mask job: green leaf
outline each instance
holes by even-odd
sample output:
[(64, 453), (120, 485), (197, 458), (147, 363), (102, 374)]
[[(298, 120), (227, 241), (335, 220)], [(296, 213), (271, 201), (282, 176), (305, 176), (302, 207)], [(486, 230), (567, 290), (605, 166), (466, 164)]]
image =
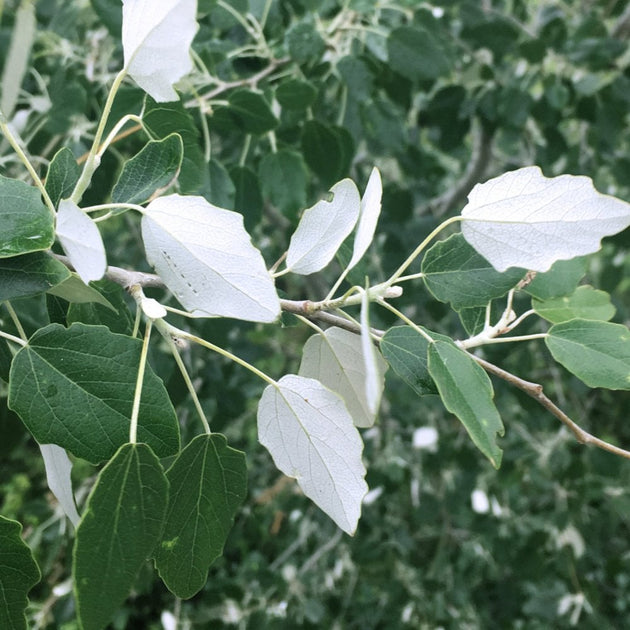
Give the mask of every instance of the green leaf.
[[(76, 323), (66, 329), (58, 324), (52, 324), (37, 331), (13, 359), (10, 376), (9, 407), (17, 413), (38, 442), (58, 444), (75, 455), (94, 463), (109, 459), (128, 438), (131, 413), (142, 342), (137, 339), (113, 333), (103, 326), (92, 326)], [(179, 429), (174, 410), (161, 381), (148, 366), (145, 375), (139, 414), (138, 439), (149, 444), (160, 458), (174, 454), (179, 449)]]
[(9, 379), (10, 366), (13, 358), (13, 354), (10, 349), (8, 343), (5, 339), (0, 339), (0, 379), (8, 383)]
[(183, 144), (181, 136), (175, 132), (161, 140), (149, 142), (133, 157), (126, 162), (112, 191), (112, 202), (117, 203), (130, 203), (141, 204), (147, 201), (155, 192), (166, 188), (174, 181), (182, 165), (183, 153)]
[(471, 356), (451, 343), (439, 340), (429, 345), (428, 353), (428, 371), (434, 380), (446, 409), (458, 417), (466, 429), (474, 443), (496, 468), (500, 468), (502, 453), (496, 442), (496, 434), (503, 435), (504, 429), (501, 419), (493, 401), (494, 394), (491, 382), (484, 370), (477, 364)]
[(143, 564), (150, 558), (161, 535), (168, 498), (168, 482), (158, 459), (146, 444), (124, 444), (102, 470), (88, 498), (84, 514), (77, 529), (73, 553), (73, 573), (78, 615), (84, 630), (100, 630), (106, 627), (114, 614), (127, 597)]
[(198, 193), (207, 178), (207, 164), (199, 142), (199, 132), (191, 114), (180, 101), (165, 103), (157, 103), (147, 96), (143, 116), (143, 122), (151, 133), (157, 139), (164, 139), (176, 132), (182, 139), (184, 152), (178, 179), (179, 189), (182, 194), (189, 194)]
[(18, 255), (47, 249), (54, 243), (54, 218), (50, 210), (42, 203), (39, 190), (22, 182), (0, 176), (0, 244), (0, 258), (12, 257)]
[(68, 278), (58, 285), (48, 290), (48, 293), (66, 300), (71, 303), (92, 303), (99, 304), (115, 312), (113, 305), (98, 291), (91, 286), (86, 284), (75, 274), (71, 274)]
[(171, 489), (162, 540), (155, 552), (156, 567), (167, 587), (178, 597), (186, 599), (196, 594), (205, 585), (209, 567), (221, 555), (236, 512), (246, 496), (247, 484), (247, 474), (245, 454), (229, 447), (224, 436), (217, 434), (197, 436), (178, 456), (166, 474)]
[(27, 630), (27, 622), (25, 611), (28, 603), (27, 596), (29, 591), (41, 578), (41, 574), (30, 550), (21, 537), (22, 526), (17, 522), (0, 516), (0, 627), (13, 630)]
[(230, 175), (235, 187), (234, 209), (238, 212), (243, 215), (245, 228), (250, 234), (262, 218), (263, 201), (260, 189), (258, 178), (255, 172), (247, 166), (236, 166), (230, 170)]
[(208, 201), (217, 206), (228, 209), (234, 209), (235, 193), (235, 186), (227, 170), (221, 163), (216, 160), (211, 160), (208, 166), (209, 180), (206, 193), (204, 195)]
[(31, 254), (9, 258), (0, 259), (0, 302), (21, 297), (26, 297), (45, 292), (58, 285), (72, 275), (65, 265), (42, 252), (36, 252)]
[(275, 206), (284, 213), (290, 215), (302, 209), (306, 204), (307, 170), (303, 157), (300, 153), (289, 150), (282, 150), (275, 153), (270, 153), (261, 161), (259, 169), (259, 177), (261, 182), (263, 195)]
[(276, 90), (276, 97), (281, 106), (287, 109), (302, 111), (309, 107), (314, 103), (317, 96), (317, 90), (313, 84), (309, 82), (297, 79), (291, 79), (280, 84)]
[(615, 308), (611, 303), (609, 294), (600, 290), (595, 290), (592, 286), (579, 286), (572, 295), (543, 300), (532, 299), (532, 307), (540, 316), (553, 323), (558, 323), (574, 319), (582, 319), (608, 321), (615, 315)]
[(426, 286), (437, 299), (443, 302), (450, 302), (455, 310), (477, 306), (484, 306), (492, 300), (504, 295), (518, 283), (525, 275), (525, 270), (513, 268), (501, 273), (496, 271), (489, 262), (474, 250), (466, 241), (460, 232), (438, 242), (427, 251), (423, 259), (421, 268)]
[[(381, 339), (380, 348), (384, 357), (397, 375), (404, 381), (420, 396), (439, 393), (437, 388), (428, 370), (428, 360), (427, 356), (429, 341), (411, 326), (397, 326), (389, 329)], [(431, 338), (453, 343), (448, 337), (440, 335), (421, 327)]]
[(244, 89), (240, 89), (231, 93), (228, 99), (229, 105), (229, 112), (236, 120), (236, 122), (244, 132), (259, 135), (272, 130), (278, 125), (278, 121), (272, 112), (270, 107), (262, 94)]
[(524, 291), (536, 298), (540, 300), (569, 295), (573, 293), (586, 272), (586, 265), (587, 261), (586, 257), (578, 257), (568, 260), (561, 260), (554, 263), (548, 272), (538, 273), (534, 276), (533, 280), (524, 287)]
[(590, 387), (600, 387), (610, 389), (630, 390), (630, 330), (625, 326), (613, 323), (580, 319), (574, 319), (569, 321), (557, 324), (551, 327), (545, 341), (554, 359)]
[(339, 180), (346, 174), (353, 152), (353, 142), (351, 136), (339, 130), (339, 128), (331, 127), (315, 120), (310, 120), (304, 123), (302, 135), (302, 148), (307, 165), (323, 180), (324, 185), (331, 185)]
[(286, 41), (290, 56), (297, 64), (315, 64), (322, 56), (326, 49), (326, 43), (312, 24), (305, 22), (298, 22), (287, 32)]
[[(459, 309), (457, 312), (461, 322), (469, 336), (473, 336), (481, 332), (485, 326), (486, 312), (486, 306), (481, 307), (472, 307)], [(505, 301), (500, 300), (491, 302), (490, 322), (495, 322), (500, 318), (504, 311), (506, 306)]]
[(104, 279), (90, 283), (92, 290), (99, 293), (101, 297), (109, 306), (105, 306), (100, 302), (94, 301), (82, 303), (73, 302), (68, 309), (66, 320), (69, 325), (75, 322), (81, 322), (93, 325), (105, 325), (113, 332), (128, 335), (132, 334), (134, 319), (126, 303), (125, 298), (126, 293), (121, 286), (108, 280)]
[(394, 70), (408, 79), (421, 81), (432, 80), (450, 73), (452, 66), (452, 61), (450, 52), (445, 45), (433, 32), (421, 27), (402, 26), (392, 31), (387, 40), (388, 55), (390, 65)]
[(69, 197), (73, 190), (81, 174), (81, 169), (77, 163), (75, 156), (69, 148), (63, 146), (54, 156), (50, 163), (46, 177), (46, 181), (45, 188), (56, 208), (60, 200)]

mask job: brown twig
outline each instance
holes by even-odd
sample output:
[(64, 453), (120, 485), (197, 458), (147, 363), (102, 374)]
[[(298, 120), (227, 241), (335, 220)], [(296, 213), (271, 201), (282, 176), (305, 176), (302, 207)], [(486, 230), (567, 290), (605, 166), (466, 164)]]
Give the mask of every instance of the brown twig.
[(630, 460), (630, 451), (618, 447), (596, 437), (584, 430), (572, 420), (552, 401), (544, 394), (542, 385), (524, 380), (505, 370), (476, 356), (470, 355), (488, 372), (504, 380), (529, 395), (563, 423), (573, 434), (578, 442), (587, 445), (592, 445)]

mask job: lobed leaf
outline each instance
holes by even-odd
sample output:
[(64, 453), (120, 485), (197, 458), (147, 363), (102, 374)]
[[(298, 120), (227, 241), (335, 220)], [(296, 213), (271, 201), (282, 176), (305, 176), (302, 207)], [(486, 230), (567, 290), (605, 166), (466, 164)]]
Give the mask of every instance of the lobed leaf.
[(630, 225), (630, 204), (616, 198), (598, 193), (594, 188), (590, 177), (563, 175), (553, 178), (545, 178), (539, 167), (533, 166), (509, 172), (474, 187), (468, 197), (469, 202), (462, 211), (462, 233), (468, 242), (500, 272), (510, 267), (518, 267), (545, 272), (558, 260), (568, 259), (598, 251), (602, 237), (618, 233)]
[(364, 479), (366, 472), (361, 459), (363, 446), (360, 436), (342, 399), (316, 380), (294, 375), (288, 375), (265, 388), (258, 407), (258, 429), (259, 441), (268, 449), (278, 469), (288, 476), (295, 478), (306, 496), (310, 498), (345, 532), (352, 535), (356, 530), (361, 510), (361, 502), (368, 489)]

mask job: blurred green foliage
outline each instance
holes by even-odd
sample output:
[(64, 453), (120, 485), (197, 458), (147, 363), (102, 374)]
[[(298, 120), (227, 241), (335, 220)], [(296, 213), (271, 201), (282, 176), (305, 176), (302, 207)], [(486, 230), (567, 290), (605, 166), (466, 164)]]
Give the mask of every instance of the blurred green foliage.
[[(460, 211), (474, 182), (529, 163), (540, 165), (547, 176), (565, 173), (589, 175), (599, 189), (629, 200), (630, 7), (626, 1), (454, 0), (433, 3), (345, 0), (200, 0), (200, 29), (194, 44), (197, 69), (182, 85), (182, 103), (155, 109), (152, 130), (160, 138), (185, 127), (181, 188), (244, 213), (269, 262), (281, 255), (302, 208), (315, 202), (335, 180), (350, 174), (362, 187), (374, 164), (384, 173), (385, 193), (378, 239), (367, 268), (372, 279), (386, 276), (444, 216)], [(430, 396), (420, 399), (391, 373), (378, 425), (363, 433), (370, 494), (355, 538), (347, 537), (278, 474), (256, 439), (255, 408), (262, 386), (243, 370), (216, 357), (192, 349), (184, 354), (213, 427), (248, 455), (249, 496), (203, 591), (190, 601), (179, 602), (146, 570), (112, 628), (159, 628), (162, 611), (178, 616), (182, 628), (620, 628), (626, 625), (630, 607), (630, 503), (628, 462), (580, 445), (535, 402), (501, 382), (494, 382), (506, 429), (502, 469), (494, 471), (454, 420)], [(86, 152), (109, 82), (121, 64), (119, 0), (72, 3), (42, 0), (36, 3), (38, 31), (13, 121), (31, 153), (49, 160), (62, 145), (78, 156)], [(31, 628), (76, 628), (69, 576), (72, 529), (49, 493), (38, 447), (6, 404), (6, 383), (0, 380), (0, 501), (3, 515), (19, 520), (44, 577), (31, 593)], [(553, 364), (542, 343), (484, 350), (486, 358), (541, 384), (572, 418), (603, 439), (629, 446), (628, 393), (589, 390)], [(197, 331), (274, 375), (295, 369), (307, 331), (291, 327), (278, 329), (217, 320), (198, 320)], [(613, 294), (617, 323), (630, 322), (628, 232), (609, 239), (589, 264), (586, 281)], [(137, 222), (126, 214), (104, 224), (103, 234), (113, 263), (144, 270)], [(138, 133), (122, 137), (106, 155), (85, 201), (98, 204), (109, 194), (124, 161), (142, 148), (146, 138)], [(457, 337), (464, 333), (457, 317), (418, 288), (401, 297), (402, 309), (424, 325)], [(89, 321), (107, 314), (57, 303), (55, 310), (38, 297), (14, 302), (28, 333), (51, 320)], [(150, 361), (167, 386), (188, 441), (199, 431), (184, 383), (158, 345)], [(9, 0), (0, 6), (0, 59), (6, 58), (18, 2)], [(130, 84), (117, 98), (114, 116), (141, 111), (143, 92)], [(73, 471), (79, 500), (84, 500), (96, 469), (78, 460)], [(321, 294), (326, 285), (309, 277), (305, 286), (279, 285), (295, 299)], [(433, 426), (440, 436), (434, 448), (413, 447), (416, 429)], [(3, 141), (0, 175), (22, 176), (21, 167)], [(0, 340), (0, 379), (6, 379), (7, 347)], [(376, 327), (394, 324), (386, 314), (374, 315)], [(130, 322), (119, 295), (117, 305), (126, 327)], [(2, 311), (0, 325), (9, 332), (12, 325)]]

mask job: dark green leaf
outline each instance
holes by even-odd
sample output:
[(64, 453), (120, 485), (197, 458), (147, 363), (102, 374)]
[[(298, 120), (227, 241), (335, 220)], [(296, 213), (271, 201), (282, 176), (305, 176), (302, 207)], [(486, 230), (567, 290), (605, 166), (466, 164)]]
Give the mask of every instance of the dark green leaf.
[(98, 291), (91, 286), (86, 284), (75, 274), (71, 274), (70, 277), (48, 291), (49, 294), (59, 297), (71, 303), (80, 304), (91, 303), (99, 304), (115, 312), (113, 305)]
[(425, 253), (421, 268), (426, 286), (439, 301), (450, 302), (455, 311), (467, 307), (484, 306), (493, 299), (503, 296), (525, 276), (525, 269), (511, 268), (501, 274), (468, 244), (461, 233), (457, 233), (442, 241), (438, 242)]
[(170, 485), (170, 496), (161, 545), (156, 548), (155, 562), (161, 577), (170, 590), (179, 597), (186, 599), (196, 594), (205, 584), (209, 567), (221, 554), (236, 511), (246, 496), (247, 474), (245, 454), (228, 447), (224, 436), (217, 434), (198, 436), (180, 453), (166, 475)]
[(24, 542), (21, 537), (22, 526), (17, 522), (0, 516), (0, 628), (11, 630), (27, 630), (27, 620), (25, 614), (28, 601), (27, 596), (30, 589), (39, 582), (41, 575), (38, 567), (29, 548)]
[(140, 204), (146, 202), (155, 192), (165, 188), (171, 184), (177, 175), (182, 164), (183, 152), (183, 144), (181, 136), (173, 132), (162, 140), (149, 142), (133, 157), (126, 162), (112, 191), (112, 201), (117, 204), (122, 202)]
[(122, 15), (121, 6), (119, 0), (91, 0), (91, 3), (94, 10), (111, 35), (117, 38), (121, 38), (122, 24)]
[(600, 387), (610, 389), (630, 390), (630, 330), (625, 326), (613, 323), (580, 319), (575, 319), (551, 326), (545, 341), (555, 360), (562, 364), (569, 371), (574, 374), (590, 387)]
[(600, 290), (596, 290), (590, 286), (579, 286), (573, 294), (541, 301), (536, 299), (532, 299), (532, 307), (540, 316), (553, 323), (558, 323), (574, 319), (582, 319), (608, 321), (615, 315), (615, 308), (612, 304), (608, 293)]
[(226, 168), (219, 162), (215, 160), (211, 160), (208, 166), (209, 174), (209, 184), (207, 193), (205, 195), (208, 201), (222, 208), (230, 209), (234, 209), (235, 191), (235, 187)]
[(497, 469), (501, 466), (502, 452), (496, 442), (496, 435), (503, 435), (504, 429), (501, 419), (493, 401), (494, 394), (491, 382), (485, 371), (478, 365), (470, 355), (453, 344), (439, 340), (429, 345), (428, 356), (428, 370), (438, 389), (441, 398), (447, 410), (457, 416), (464, 426), (475, 444)]
[(92, 289), (98, 292), (101, 296), (110, 306), (105, 306), (98, 302), (72, 303), (68, 310), (66, 320), (69, 325), (75, 322), (81, 322), (93, 325), (105, 325), (113, 332), (127, 335), (131, 335), (134, 323), (134, 319), (125, 301), (125, 291), (118, 285), (105, 279), (90, 283)]
[(270, 202), (284, 213), (291, 214), (305, 207), (306, 203), (307, 169), (301, 154), (290, 150), (283, 150), (269, 154), (260, 162), (259, 173), (263, 194)]
[(298, 22), (287, 32), (286, 39), (286, 43), (291, 57), (297, 64), (315, 64), (322, 56), (326, 48), (326, 43), (312, 24), (305, 22)]
[(532, 281), (523, 288), (527, 293), (540, 300), (569, 295), (573, 293), (584, 275), (586, 270), (586, 257), (577, 257), (569, 260), (560, 260), (553, 264), (549, 271), (542, 273), (537, 273)]
[(302, 135), (302, 147), (306, 163), (323, 181), (325, 185), (329, 186), (340, 180), (347, 172), (353, 151), (353, 141), (348, 132), (339, 128), (329, 126), (315, 120), (309, 120), (304, 125)]
[(0, 379), (6, 382), (10, 381), (9, 380), (9, 374), (11, 362), (12, 362), (13, 354), (10, 349), (8, 343), (5, 339), (0, 339)]
[(303, 110), (311, 106), (314, 102), (317, 96), (317, 89), (309, 82), (297, 79), (291, 79), (280, 84), (276, 90), (276, 97), (281, 106), (293, 110)]
[(69, 148), (63, 146), (55, 155), (50, 163), (47, 174), (45, 188), (53, 203), (57, 207), (60, 200), (69, 197), (73, 190), (75, 185), (79, 178), (81, 173), (81, 169), (77, 163), (75, 156)]
[(185, 108), (181, 102), (157, 103), (147, 96), (143, 117), (143, 122), (156, 139), (164, 139), (174, 133), (180, 134), (183, 143), (184, 153), (178, 180), (180, 192), (184, 194), (193, 194), (199, 192), (206, 179), (207, 173), (207, 164), (199, 142), (199, 133), (189, 110)]
[[(10, 376), (9, 405), (21, 418), (36, 439), (41, 443), (56, 443), (77, 456), (94, 463), (110, 458), (117, 449), (128, 440), (131, 413), (142, 342), (137, 339), (113, 333), (103, 326), (90, 326), (76, 322), (67, 329), (54, 323), (37, 331), (13, 359)], [(173, 454), (179, 449), (179, 429), (174, 410), (161, 381), (148, 366), (145, 375), (139, 414), (138, 439), (150, 445), (161, 458)]]
[(114, 614), (127, 597), (142, 566), (153, 553), (162, 531), (168, 498), (168, 482), (158, 459), (146, 444), (124, 444), (101, 472), (88, 498), (84, 514), (77, 528), (73, 556), (73, 573), (78, 615), (84, 630), (100, 630), (106, 627)]
[(230, 105), (229, 110), (239, 126), (244, 132), (258, 135), (270, 131), (276, 127), (278, 122), (267, 102), (262, 94), (245, 89), (241, 89), (230, 94), (228, 101)]
[(21, 297), (26, 297), (45, 292), (58, 285), (71, 276), (70, 272), (65, 265), (42, 252), (36, 252), (31, 254), (9, 258), (0, 259), (0, 301), (9, 300)]
[(11, 257), (26, 253), (48, 249), (54, 241), (54, 234), (53, 213), (42, 203), (39, 190), (22, 182), (0, 176), (0, 258)]
[(234, 210), (243, 215), (245, 227), (247, 231), (251, 232), (259, 222), (262, 215), (263, 201), (257, 175), (253, 170), (245, 166), (236, 166), (230, 170), (230, 175), (235, 187), (235, 193)]
[[(398, 326), (389, 329), (381, 340), (380, 347), (382, 354), (397, 375), (401, 378), (420, 396), (439, 393), (437, 388), (428, 370), (428, 360), (427, 356), (429, 343), (427, 339), (410, 326)], [(431, 338), (453, 343), (448, 337), (423, 329)]]
[(433, 33), (425, 28), (419, 27), (402, 26), (392, 31), (387, 40), (388, 53), (390, 66), (398, 73), (411, 80), (432, 80), (445, 75), (451, 71), (452, 62), (450, 52), (443, 42)]

